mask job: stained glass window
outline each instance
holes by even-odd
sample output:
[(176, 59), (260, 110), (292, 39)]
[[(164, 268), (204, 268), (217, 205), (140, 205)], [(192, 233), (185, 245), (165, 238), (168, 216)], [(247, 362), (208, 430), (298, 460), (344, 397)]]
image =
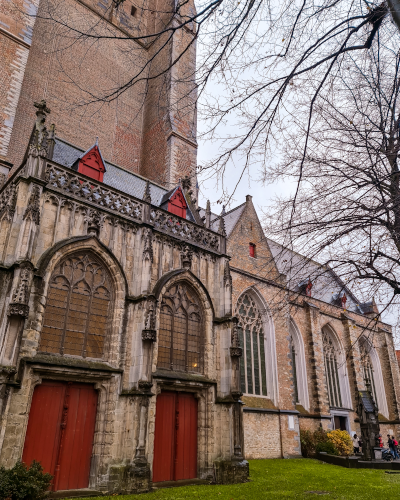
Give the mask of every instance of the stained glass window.
[(324, 356), (325, 372), (328, 390), (329, 402), (331, 407), (342, 407), (342, 403), (338, 371), (338, 367), (337, 354), (331, 337), (327, 332), (323, 332), (323, 344)]
[(50, 282), (39, 349), (39, 351), (64, 355), (68, 354), (86, 357), (101, 358), (103, 357), (109, 323), (110, 307), (112, 292), (110, 276), (104, 267), (93, 255), (86, 253), (79, 253), (66, 258), (57, 266), (52, 275)]
[(239, 298), (237, 306), (236, 313), (239, 319), (238, 328), (240, 343), (243, 350), (243, 355), (240, 359), (241, 389), (244, 394), (267, 395), (266, 370), (264, 336), (262, 317), (260, 312), (253, 298), (248, 294), (244, 294)]
[(296, 367), (297, 359), (297, 355), (295, 346), (292, 336), (290, 339), (290, 348), (292, 364), (292, 369), (293, 381), (294, 389), (295, 403), (299, 403), (298, 379), (297, 376), (297, 365)]
[(201, 311), (200, 301), (197, 295), (189, 286), (184, 283), (180, 283), (173, 286), (164, 294), (161, 305), (158, 356), (157, 366), (164, 369), (203, 373), (203, 345)]

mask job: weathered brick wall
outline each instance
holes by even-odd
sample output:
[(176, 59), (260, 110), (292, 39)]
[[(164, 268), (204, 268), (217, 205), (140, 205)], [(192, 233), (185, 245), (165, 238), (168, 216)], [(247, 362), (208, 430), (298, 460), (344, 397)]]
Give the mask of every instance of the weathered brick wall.
[(22, 0), (16, 0), (12, 2), (0, 1), (0, 52), (1, 56), (0, 63), (0, 160), (9, 160), (9, 150), (11, 134), (16, 113), (30, 48), (33, 28), (35, 23), (35, 16), (39, 0), (28, 1)]

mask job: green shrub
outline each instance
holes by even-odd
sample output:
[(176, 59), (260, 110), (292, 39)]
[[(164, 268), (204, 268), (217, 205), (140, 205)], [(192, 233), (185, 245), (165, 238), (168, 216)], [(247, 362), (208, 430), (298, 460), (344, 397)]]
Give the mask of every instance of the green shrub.
[(40, 500), (44, 498), (45, 494), (49, 487), (53, 476), (43, 472), (43, 468), (39, 462), (33, 461), (29, 469), (23, 462), (17, 462), (13, 468), (7, 470), (3, 467), (0, 468), (0, 500), (8, 499), (11, 500)]
[(327, 432), (320, 428), (314, 432), (307, 430), (300, 430), (300, 438), (302, 454), (305, 458), (311, 457), (315, 455), (317, 445), (319, 444), (328, 442)]
[(321, 442), (316, 445), (316, 452), (325, 452), (331, 455), (339, 455), (339, 453), (332, 442), (330, 441), (326, 441), (328, 442)]

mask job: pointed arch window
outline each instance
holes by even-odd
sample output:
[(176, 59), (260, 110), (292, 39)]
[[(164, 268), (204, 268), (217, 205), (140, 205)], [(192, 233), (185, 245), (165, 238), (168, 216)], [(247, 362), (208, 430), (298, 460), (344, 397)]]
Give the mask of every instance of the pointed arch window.
[(39, 351), (48, 353), (76, 355), (85, 357), (100, 358), (104, 356), (106, 341), (111, 317), (112, 285), (109, 273), (96, 257), (89, 253), (78, 253), (64, 259), (55, 269), (50, 280), (48, 296), (40, 342)]
[(294, 341), (292, 335), (290, 338), (290, 352), (292, 364), (293, 385), (294, 391), (295, 403), (299, 405), (299, 388), (298, 384), (297, 367), (298, 359), (297, 361), (298, 354), (296, 353), (296, 349)]
[(342, 400), (341, 393), (338, 370), (338, 359), (334, 344), (330, 335), (325, 331), (323, 331), (323, 344), (324, 358), (325, 372), (327, 384), (329, 401), (331, 407), (342, 407)]
[(265, 353), (265, 347), (263, 323), (261, 314), (255, 302), (250, 294), (246, 293), (239, 298), (236, 313), (239, 320), (238, 325), (238, 329), (241, 346), (243, 350), (243, 355), (240, 359), (241, 389), (244, 394), (260, 395), (267, 396), (267, 383)]
[(190, 372), (203, 373), (203, 346), (202, 323), (202, 313), (200, 301), (198, 296), (191, 287), (184, 283), (178, 283), (167, 290), (162, 299), (160, 315), (160, 322), (157, 366), (164, 369)]

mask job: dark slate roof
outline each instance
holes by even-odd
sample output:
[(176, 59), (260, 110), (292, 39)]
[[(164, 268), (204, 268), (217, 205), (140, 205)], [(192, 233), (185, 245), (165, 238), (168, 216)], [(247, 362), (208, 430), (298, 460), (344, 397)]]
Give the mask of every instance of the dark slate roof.
[[(245, 207), (246, 203), (242, 203), (244, 204), (238, 206), (227, 212), (223, 216), (225, 224), (226, 233), (228, 237), (229, 237), (239, 219), (242, 214)], [(219, 227), (219, 218), (220, 216), (216, 214), (211, 212), (211, 219), (210, 228), (214, 231), (218, 231)], [(206, 215), (205, 209), (201, 208), (199, 213), (201, 217)]]
[(375, 406), (368, 391), (359, 391), (360, 398), (366, 412), (369, 413), (374, 413), (375, 411)]
[[(140, 176), (115, 165), (109, 162), (104, 161), (106, 168), (103, 180), (104, 184), (135, 197), (139, 199), (143, 199), (144, 192), (147, 180)], [(77, 159), (81, 157), (84, 150), (66, 142), (60, 138), (56, 137), (53, 156), (53, 161), (70, 168), (75, 163)], [(167, 194), (168, 190), (150, 181), (150, 190), (152, 205), (160, 207), (163, 197)], [(187, 212), (187, 219), (194, 221), (194, 218), (189, 209)]]
[(286, 275), (289, 288), (295, 291), (300, 291), (299, 285), (310, 278), (313, 285), (312, 290), (312, 297), (327, 303), (340, 306), (340, 297), (345, 293), (347, 298), (346, 305), (346, 309), (360, 314), (365, 313), (364, 306), (345, 285), (332, 269), (328, 267), (311, 260), (306, 257), (291, 250), (268, 238), (266, 238), (279, 272)]

